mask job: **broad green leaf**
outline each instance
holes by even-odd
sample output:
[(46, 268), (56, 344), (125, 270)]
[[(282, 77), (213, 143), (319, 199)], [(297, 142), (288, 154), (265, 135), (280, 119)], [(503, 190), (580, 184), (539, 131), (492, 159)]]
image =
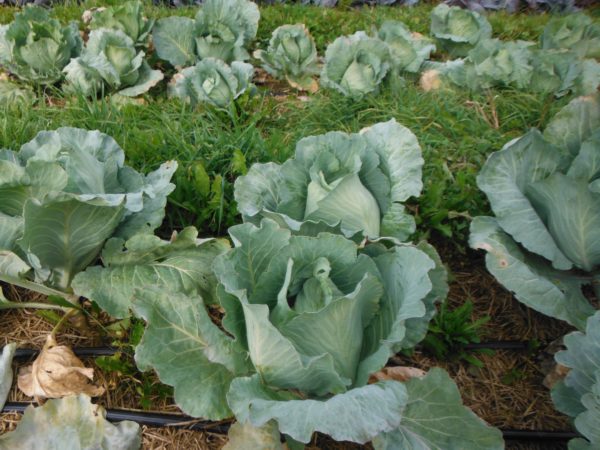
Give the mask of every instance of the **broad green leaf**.
[(399, 427), (392, 431), (383, 433), (372, 441), (375, 450), (427, 450), (456, 449), (483, 450), (504, 449), (504, 444), (501, 432), (489, 426), (469, 409), (463, 405), (459, 391), (453, 381), (443, 369), (433, 368), (422, 378), (413, 378), (403, 384), (408, 394), (408, 399)]
[(282, 444), (280, 440), (280, 435), (276, 422), (269, 422), (260, 427), (255, 427), (248, 423), (235, 422), (230, 428), (228, 434), (228, 441), (222, 450), (245, 450), (249, 449), (258, 450), (285, 450), (288, 448)]
[(196, 60), (194, 34), (195, 23), (193, 19), (182, 17), (171, 16), (157, 21), (153, 30), (153, 41), (156, 51), (157, 56), (161, 59), (166, 60), (174, 66), (187, 66), (193, 64)]
[(553, 266), (558, 269), (570, 269), (573, 263), (568, 259), (557, 245), (553, 237), (532, 205), (527, 195), (529, 185), (545, 178), (560, 169), (563, 160), (559, 150), (546, 142), (535, 128), (519, 139), (508, 143), (503, 149), (492, 154), (488, 159), (477, 178), (478, 187), (487, 195), (500, 227), (528, 250), (542, 256), (551, 261)]
[(92, 404), (90, 398), (84, 395), (48, 400), (43, 406), (35, 408), (31, 405), (27, 408), (15, 431), (7, 433), (0, 437), (0, 449), (5, 450), (21, 449), (38, 450), (61, 450), (70, 449), (93, 450), (137, 450), (141, 448), (141, 430), (138, 424), (134, 422), (126, 421), (113, 425), (105, 419), (106, 412), (101, 406)]
[(600, 152), (598, 152), (598, 148), (600, 148), (600, 123), (599, 125), (599, 129), (592, 134), (589, 138), (582, 143), (578, 153), (572, 162), (567, 174), (568, 177), (583, 180), (587, 182), (592, 182), (600, 177)]
[(111, 206), (101, 199), (82, 201), (72, 195), (63, 194), (47, 199), (42, 204), (34, 199), (26, 201), (23, 214), (24, 226), (22, 238), (16, 242), (28, 256), (38, 275), (45, 271), (49, 271), (47, 277), (51, 285), (61, 289), (66, 289), (75, 275), (92, 263), (99, 253), (106, 240), (113, 234), (123, 215), (123, 205)]
[[(6, 344), (3, 348), (2, 354), (0, 356), (0, 411), (4, 406), (5, 402), (12, 387), (13, 375), (13, 371), (11, 366), (13, 357), (16, 349), (16, 344), (12, 343), (10, 344)], [(0, 288), (0, 301), (1, 303), (3, 296)]]
[(201, 244), (197, 244), (197, 231), (193, 228), (186, 228), (169, 242), (152, 235), (137, 235), (127, 241), (116, 238), (111, 239), (106, 245), (102, 254), (103, 267), (97, 266), (90, 267), (84, 272), (77, 274), (72, 283), (73, 290), (78, 295), (86, 297), (98, 303), (101, 308), (116, 318), (128, 317), (135, 289), (141, 286), (152, 286), (166, 291), (184, 293), (189, 295), (198, 294), (208, 303), (215, 303), (216, 281), (211, 268), (213, 260), (228, 249), (228, 244), (222, 240), (210, 240)]
[(571, 155), (571, 157), (575, 157), (579, 151), (582, 143), (596, 130), (600, 127), (600, 94), (596, 94), (588, 96), (576, 98), (558, 112), (548, 124), (544, 131), (544, 138), (549, 142)]
[(315, 431), (327, 434), (337, 441), (348, 441), (360, 443), (366, 443), (382, 432), (391, 431), (399, 426), (408, 398), (405, 385), (394, 381), (385, 381), (354, 389), (327, 399), (318, 400), (310, 399), (296, 399), (290, 395), (270, 390), (262, 384), (258, 375), (248, 378), (238, 378), (234, 380), (227, 396), (229, 404), (239, 421), (251, 423), (255, 426), (260, 427), (272, 420), (277, 421), (280, 431), (303, 443), (308, 443)]
[(480, 41), (491, 37), (492, 29), (490, 24), (485, 17), (477, 12), (466, 9), (462, 9), (456, 6), (450, 7), (443, 3), (432, 9), (430, 31), (432, 36), (436, 38), (442, 48), (449, 52), (452, 57), (459, 57), (466, 56), (469, 50), (472, 48)]
[(142, 65), (139, 69), (139, 76), (134, 86), (129, 86), (122, 89), (117, 92), (118, 94), (129, 97), (135, 97), (145, 93), (155, 86), (164, 78), (164, 74), (159, 70), (152, 70), (146, 61)]
[(546, 315), (566, 321), (580, 329), (584, 328), (586, 319), (594, 313), (594, 309), (581, 291), (582, 283), (578, 274), (566, 271), (559, 271), (552, 268), (549, 263), (536, 256), (523, 251), (511, 237), (502, 231), (497, 221), (490, 217), (476, 217), (471, 224), (469, 244), (473, 249), (481, 249), (486, 251), (486, 267), (495, 276), (498, 281), (515, 294), (516, 298), (526, 305)]
[(392, 20), (386, 20), (378, 30), (378, 37), (389, 45), (393, 65), (396, 70), (405, 71), (414, 73), (418, 72), (423, 62), (428, 59), (430, 55), (436, 48), (431, 40), (415, 33), (411, 33), (404, 23)]
[(600, 194), (589, 191), (587, 180), (575, 180), (560, 173), (555, 173), (547, 178), (532, 184), (527, 191), (529, 199), (545, 222), (559, 248), (574, 264), (587, 272), (591, 272), (600, 262)]
[(600, 370), (596, 374), (596, 381), (589, 392), (584, 395), (581, 400), (586, 410), (575, 418), (575, 425), (578, 431), (585, 436), (588, 441), (589, 449), (600, 446)]
[(250, 372), (245, 352), (224, 332), (213, 323), (207, 313), (203, 298), (197, 295), (189, 296), (168, 290), (146, 289), (138, 289), (133, 304), (135, 314), (142, 317), (148, 324), (141, 342), (136, 348), (135, 359), (140, 370), (154, 369), (163, 383), (173, 386), (175, 390), (175, 400), (180, 408), (189, 415), (218, 421), (232, 415), (225, 399), (229, 386), (236, 375), (244, 375)]

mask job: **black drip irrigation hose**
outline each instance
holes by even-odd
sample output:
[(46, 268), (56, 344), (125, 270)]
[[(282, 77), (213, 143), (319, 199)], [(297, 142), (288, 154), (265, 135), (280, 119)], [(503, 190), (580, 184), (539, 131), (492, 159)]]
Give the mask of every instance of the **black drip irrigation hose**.
[[(532, 347), (529, 341), (490, 341), (486, 342), (469, 344), (465, 345), (465, 350), (491, 349), (494, 350), (528, 350)], [(119, 348), (111, 347), (86, 347), (74, 348), (73, 351), (78, 357), (88, 357), (111, 356), (120, 351)], [(39, 352), (39, 350), (33, 349), (16, 349), (14, 357), (16, 359), (29, 359), (35, 357)]]
[[(112, 422), (117, 422), (125, 420), (137, 422), (138, 424), (153, 427), (173, 427), (220, 434), (227, 434), (230, 424), (217, 422), (198, 420), (185, 415), (175, 414), (166, 414), (153, 412), (109, 409), (108, 408), (106, 418)], [(557, 431), (545, 431), (517, 430), (503, 429), (502, 432), (504, 440), (533, 441), (565, 441), (576, 438), (581, 436), (575, 432)], [(23, 413), (30, 403), (22, 402), (7, 402), (2, 411), (4, 413)]]

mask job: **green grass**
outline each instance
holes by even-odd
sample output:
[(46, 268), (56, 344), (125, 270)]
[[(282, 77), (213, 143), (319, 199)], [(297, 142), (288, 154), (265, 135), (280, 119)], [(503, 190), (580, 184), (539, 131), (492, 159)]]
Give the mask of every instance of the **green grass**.
[[(165, 83), (146, 98), (146, 105), (115, 106), (107, 99), (92, 102), (75, 98), (66, 99), (66, 105), (52, 106), (40, 101), (35, 108), (0, 111), (0, 147), (17, 149), (42, 130), (68, 126), (100, 130), (114, 137), (125, 150), (130, 164), (139, 170), (149, 171), (168, 159), (177, 159), (180, 165), (176, 175), (177, 188), (170, 200), (165, 230), (194, 224), (204, 233), (224, 234), (228, 226), (239, 221), (233, 200), (233, 181), (254, 162), (283, 161), (293, 153), (295, 143), (303, 137), (338, 130), (355, 132), (368, 125), (394, 118), (417, 134), (425, 156), (424, 193), (410, 205), (417, 218), (421, 236), (434, 232), (452, 238), (460, 245), (465, 245), (468, 225), (468, 217), (488, 213), (485, 197), (476, 189), (475, 176), (488, 155), (531, 127), (543, 127), (548, 120), (568, 100), (506, 90), (474, 95), (464, 92), (423, 93), (410, 79), (404, 87), (392, 93), (389, 89), (356, 102), (324, 89), (303, 102), (294, 96), (278, 99), (261, 87), (254, 97), (243, 96), (232, 111), (220, 111), (202, 105), (194, 110), (178, 101), (165, 98)], [(427, 32), (431, 5), (407, 8), (326, 9), (293, 5), (263, 6), (257, 46), (264, 45), (274, 28), (285, 23), (306, 22), (311, 30), (321, 51), (337, 36), (378, 25), (385, 19), (403, 19), (414, 31)], [(509, 15), (497, 13), (488, 15), (497, 36), (507, 39), (537, 39), (548, 19), (547, 15)], [(55, 8), (53, 14), (62, 20), (77, 19), (88, 7), (112, 2), (86, 1), (83, 5), (69, 4)], [(194, 15), (196, 8), (171, 10), (148, 5), (147, 15), (157, 17), (172, 15)], [(12, 20), (15, 8), (0, 8), (0, 23)], [(492, 126), (492, 110), (497, 114), (499, 128)]]

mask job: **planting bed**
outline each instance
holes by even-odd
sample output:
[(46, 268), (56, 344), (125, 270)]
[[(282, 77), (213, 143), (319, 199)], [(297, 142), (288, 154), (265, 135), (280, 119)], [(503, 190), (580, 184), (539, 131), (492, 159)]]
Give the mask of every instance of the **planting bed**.
[[(336, 9), (297, 4), (255, 5), (245, 0), (208, 0), (204, 7), (171, 8), (159, 2), (132, 3), (104, 13), (89, 10), (121, 1), (54, 2), (50, 10), (0, 6), (0, 150), (0, 168), (0, 347), (0, 405), (0, 448), (68, 448), (60, 436), (63, 416), (82, 417), (72, 438), (86, 448), (101, 448), (196, 449), (412, 449), (592, 449), (600, 445), (600, 371), (600, 339), (595, 334), (599, 314), (600, 214), (600, 7), (586, 4), (582, 16), (523, 8), (519, 12), (487, 11), (481, 15), (427, 1), (412, 7), (338, 4)], [(44, 35), (63, 46), (49, 70), (28, 63), (26, 33), (33, 42)], [(89, 404), (89, 371), (93, 368), (93, 384), (104, 390), (93, 398), (121, 428), (111, 428)], [(74, 350), (78, 360), (66, 350), (36, 373), (58, 344)], [(40, 408), (22, 415), (30, 402), (63, 411), (54, 415)], [(14, 358), (5, 356), (16, 343)]]

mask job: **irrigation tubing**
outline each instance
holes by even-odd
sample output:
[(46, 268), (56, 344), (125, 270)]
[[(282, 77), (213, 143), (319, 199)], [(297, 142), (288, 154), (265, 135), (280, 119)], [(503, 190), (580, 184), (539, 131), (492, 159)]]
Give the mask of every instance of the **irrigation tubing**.
[[(185, 415), (175, 414), (165, 414), (153, 412), (111, 409), (107, 409), (106, 419), (112, 422), (117, 422), (125, 420), (137, 422), (138, 424), (153, 427), (170, 427), (190, 429), (192, 430), (222, 434), (226, 434), (229, 428), (229, 423), (223, 423), (207, 421), (201, 421)], [(565, 441), (576, 438), (581, 436), (575, 432), (557, 431), (547, 431), (517, 430), (503, 429), (502, 432), (505, 440), (531, 441)], [(7, 402), (2, 411), (4, 413), (23, 413), (30, 403), (22, 402)]]
[[(468, 344), (464, 346), (465, 350), (491, 349), (494, 350), (527, 350), (531, 348), (530, 342), (526, 341), (491, 341), (487, 342)], [(105, 346), (107, 347), (82, 347), (73, 349), (74, 353), (79, 357), (88, 357), (111, 356), (120, 351), (120, 348)], [(39, 350), (33, 349), (17, 349), (14, 356), (15, 359), (29, 359), (35, 357), (39, 352)]]

